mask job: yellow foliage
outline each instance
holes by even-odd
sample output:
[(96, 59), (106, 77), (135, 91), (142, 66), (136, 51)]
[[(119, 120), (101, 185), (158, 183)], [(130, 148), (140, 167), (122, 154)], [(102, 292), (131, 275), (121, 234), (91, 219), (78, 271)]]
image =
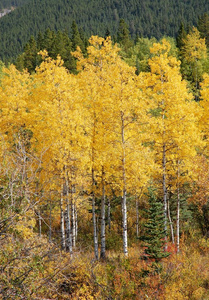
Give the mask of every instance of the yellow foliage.
[(196, 27), (193, 27), (192, 30), (187, 36), (184, 42), (184, 55), (187, 61), (190, 62), (194, 62), (194, 61), (206, 58), (207, 54), (207, 48), (205, 43), (205, 39), (200, 38), (200, 33)]
[(165, 298), (173, 300), (174, 299), (192, 299), (196, 300), (205, 299), (209, 296), (209, 291), (205, 288), (205, 284), (208, 280), (209, 273), (208, 269), (209, 265), (208, 261), (208, 257), (201, 256), (197, 250), (191, 249), (189, 251), (180, 253), (178, 256), (173, 256), (169, 262), (167, 272), (172, 269), (169, 279), (165, 285)]
[(34, 235), (34, 231), (33, 231), (36, 224), (36, 222), (34, 214), (32, 211), (28, 211), (25, 215), (17, 215), (17, 219), (18, 219), (17, 223), (13, 226), (13, 230), (19, 234), (17, 235), (19, 235), (24, 239), (32, 238)]

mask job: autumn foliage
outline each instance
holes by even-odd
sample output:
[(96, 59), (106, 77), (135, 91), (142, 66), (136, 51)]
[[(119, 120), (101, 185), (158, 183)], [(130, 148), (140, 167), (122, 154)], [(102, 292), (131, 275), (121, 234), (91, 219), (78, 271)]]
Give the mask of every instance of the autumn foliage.
[[(171, 46), (166, 39), (154, 44), (150, 50), (149, 71), (136, 74), (135, 68), (128, 65), (119, 55), (119, 48), (113, 44), (110, 37), (105, 39), (93, 35), (89, 41), (90, 45), (85, 56), (79, 47), (73, 54), (77, 61), (77, 74), (71, 74), (64, 66), (60, 56), (55, 59), (50, 58), (45, 50), (40, 53), (43, 61), (34, 73), (20, 72), (13, 65), (3, 70), (0, 89), (0, 282), (0, 298), (5, 299), (205, 299), (209, 298), (208, 249), (209, 224), (208, 211), (208, 108), (209, 79), (205, 74), (200, 94), (201, 102), (196, 102), (180, 72), (180, 62), (170, 54)], [(156, 249), (161, 254), (156, 261), (151, 257), (143, 258), (148, 251), (139, 238), (145, 234), (149, 217), (144, 212), (150, 209), (146, 191), (150, 186), (154, 186), (158, 200), (163, 208), (159, 213), (163, 226), (157, 242), (162, 249)], [(151, 220), (151, 228), (158, 226)], [(190, 52), (185, 48), (187, 59)], [(192, 63), (195, 58), (192, 51)], [(101, 258), (99, 262), (99, 249)]]

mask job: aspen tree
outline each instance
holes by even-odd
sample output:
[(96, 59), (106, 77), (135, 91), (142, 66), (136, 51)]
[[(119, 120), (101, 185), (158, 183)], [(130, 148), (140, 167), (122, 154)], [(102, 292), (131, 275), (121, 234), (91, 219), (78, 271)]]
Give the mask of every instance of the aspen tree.
[(95, 257), (96, 261), (99, 257), (98, 250), (98, 237), (96, 217), (95, 207), (96, 191), (96, 173), (98, 169), (97, 162), (98, 157), (99, 159), (98, 150), (98, 145), (97, 140), (99, 128), (98, 125), (98, 120), (100, 113), (101, 109), (100, 102), (100, 91), (99, 93), (100, 86), (98, 82), (96, 73), (94, 69), (97, 69), (99, 61), (98, 63), (95, 56), (95, 68), (92, 59), (94, 59), (94, 52), (96, 52), (96, 48), (101, 46), (101, 39), (97, 44), (97, 42), (88, 48), (88, 57), (85, 59), (79, 47), (75, 53), (74, 51), (74, 56), (78, 58), (78, 70), (83, 68), (83, 71), (78, 75), (80, 87), (80, 89), (82, 92), (84, 101), (84, 105), (86, 108), (86, 128), (85, 128), (88, 139), (89, 156), (90, 160), (90, 166), (91, 186), (90, 191), (92, 203), (92, 214), (93, 228), (94, 250)]
[[(200, 123), (201, 129), (203, 132), (204, 136), (206, 139), (206, 146), (207, 146), (205, 150), (208, 151), (208, 144), (209, 128), (208, 123), (209, 125), (209, 110), (208, 106), (209, 98), (209, 76), (208, 74), (204, 74), (203, 79), (203, 81), (201, 85), (201, 95), (200, 100), (201, 98), (200, 105), (201, 109), (202, 107), (202, 113), (200, 119)], [(207, 156), (207, 151), (206, 154)]]
[(192, 84), (192, 89), (194, 93), (195, 99), (196, 101), (199, 100), (199, 95), (200, 83), (202, 80), (203, 73), (207, 71), (207, 67), (205, 67), (206, 63), (207, 55), (207, 49), (206, 45), (205, 40), (200, 37), (200, 33), (196, 27), (193, 27), (191, 31), (189, 32), (184, 40), (184, 45), (183, 45), (181, 50), (183, 59), (182, 57), (183, 65), (182, 63), (183, 75), (184, 73), (186, 79), (190, 81)]
[(156, 158), (160, 165), (162, 180), (162, 194), (164, 206), (164, 222), (165, 232), (167, 232), (167, 192), (169, 180), (169, 176), (174, 159), (173, 155), (178, 151), (179, 156), (177, 160), (183, 161), (184, 168), (188, 169), (190, 166), (189, 158), (194, 157), (196, 154), (195, 146), (200, 142), (199, 132), (197, 126), (197, 113), (199, 110), (197, 103), (192, 100), (192, 96), (187, 89), (186, 82), (182, 80), (179, 68), (180, 63), (176, 59), (175, 57), (169, 56), (170, 45), (164, 38), (161, 44), (159, 43), (154, 44), (150, 51), (153, 55), (153, 58), (149, 60), (151, 72), (142, 74), (145, 84), (142, 88), (152, 104), (152, 108), (150, 111), (151, 121), (150, 119), (151, 129), (153, 136), (154, 148), (156, 152)]
[[(139, 126), (139, 122), (144, 123), (139, 119), (146, 115), (143, 101), (141, 101), (141, 93), (139, 89), (137, 77), (134, 68), (128, 66), (118, 55), (118, 48), (112, 45), (110, 38), (105, 40), (97, 37), (92, 37), (90, 40), (91, 45), (87, 50), (89, 55), (87, 59), (83, 58), (80, 52), (75, 53), (79, 59), (79, 67), (84, 69), (91, 81), (89, 85), (94, 93), (94, 97), (91, 97), (93, 110), (94, 112), (93, 117), (96, 122), (92, 128), (92, 132), (97, 133), (97, 140), (105, 139), (105, 142), (100, 142), (98, 146), (97, 153), (98, 157), (103, 157), (98, 166), (100, 169), (104, 168), (105, 173), (108, 173), (115, 178), (116, 183), (121, 190), (122, 202), (123, 238), (123, 250), (125, 255), (128, 255), (127, 234), (127, 193), (130, 186), (130, 192), (132, 188), (131, 182), (134, 172), (140, 171), (135, 168), (135, 160), (144, 156), (139, 152), (143, 153), (142, 141), (139, 132), (143, 130)], [(114, 159), (114, 166), (110, 158)], [(80, 76), (83, 76), (83, 70)], [(135, 147), (139, 147), (136, 151)]]
[[(25, 238), (33, 235), (33, 228), (36, 222), (35, 215), (39, 209), (36, 210), (38, 201), (41, 201), (41, 195), (40, 191), (42, 187), (38, 185), (40, 172), (40, 157), (36, 152), (31, 142), (33, 134), (28, 125), (31, 118), (29, 107), (29, 103), (31, 83), (32, 79), (26, 71), (22, 72), (17, 71), (12, 64), (9, 68), (4, 70), (4, 75), (1, 82), (0, 109), (0, 129), (1, 145), (7, 151), (1, 153), (1, 182), (5, 181), (4, 185), (5, 190), (3, 194), (7, 195), (7, 201), (9, 205), (8, 212), (10, 216), (8, 220), (8, 225), (15, 230), (17, 229), (21, 235)], [(41, 215), (39, 215), (39, 225), (41, 225)], [(39, 232), (41, 235), (41, 226), (39, 226)], [(15, 218), (16, 222), (11, 221)], [(5, 183), (8, 182), (7, 187)]]
[(81, 90), (83, 91), (84, 103), (88, 117), (88, 120), (86, 128), (87, 135), (89, 139), (89, 155), (91, 162), (91, 176), (92, 186), (91, 190), (92, 202), (92, 214), (94, 238), (94, 246), (95, 258), (98, 259), (98, 237), (96, 220), (95, 209), (95, 199), (96, 195), (95, 182), (96, 178), (100, 173), (102, 178), (102, 191), (100, 195), (102, 195), (101, 214), (101, 257), (105, 258), (105, 228), (104, 211), (105, 207), (104, 203), (105, 199), (105, 180), (104, 176), (106, 169), (104, 158), (104, 154), (107, 153), (109, 147), (106, 140), (108, 135), (104, 132), (106, 128), (111, 137), (111, 130), (107, 125), (107, 120), (109, 120), (110, 102), (107, 97), (107, 88), (104, 84), (104, 80), (106, 80), (106, 75), (104, 79), (104, 73), (106, 70), (105, 66), (110, 58), (110, 53), (106, 52), (111, 50), (112, 46), (107, 47), (103, 47), (104, 39), (96, 37), (92, 37), (90, 40), (90, 45), (87, 50), (89, 55), (85, 59), (79, 49), (74, 54), (78, 59), (78, 69), (83, 70), (79, 75)]
[(4, 68), (3, 71), (4, 76), (2, 77), (0, 91), (1, 89), (0, 102), (1, 111), (0, 126), (1, 131), (3, 134), (5, 139), (11, 138), (15, 134), (21, 129), (25, 128), (25, 124), (28, 116), (28, 105), (27, 101), (30, 92), (29, 87), (29, 82), (31, 81), (29, 73), (26, 70), (22, 73), (17, 70), (13, 64), (8, 69)]
[[(69, 230), (75, 229), (75, 222), (71, 222), (69, 209), (73, 208), (75, 199), (71, 199), (71, 206), (69, 203), (69, 190), (72, 190), (78, 182), (76, 179), (79, 169), (83, 170), (81, 157), (83, 153), (82, 146), (82, 138), (84, 135), (84, 131), (81, 120), (82, 112), (79, 101), (79, 93), (76, 93), (76, 80), (74, 75), (69, 74), (67, 70), (62, 66), (63, 62), (59, 56), (56, 61), (48, 57), (46, 52), (41, 53), (45, 58), (45, 60), (36, 71), (34, 78), (31, 99), (31, 110), (35, 119), (31, 122), (30, 126), (34, 133), (33, 142), (38, 141), (37, 152), (41, 148), (46, 148), (43, 158), (43, 169), (50, 171), (51, 174), (59, 174), (59, 178), (57, 182), (53, 183), (55, 186), (60, 184), (60, 193), (63, 204), (61, 211), (67, 207), (68, 242), (72, 235)], [(68, 191), (64, 191), (68, 185)], [(74, 235), (74, 247), (75, 245), (75, 233)], [(70, 221), (72, 226), (70, 228)], [(67, 248), (71, 249), (71, 246)]]
[(193, 166), (194, 174), (195, 172), (195, 177), (192, 196), (190, 200), (197, 207), (200, 217), (199, 219), (201, 224), (201, 228), (204, 235), (207, 236), (209, 231), (207, 223), (207, 215), (208, 195), (209, 191), (208, 180), (209, 169), (208, 167), (209, 163), (208, 159), (209, 147), (209, 108), (208, 104), (209, 100), (209, 77), (208, 73), (203, 75), (203, 80), (201, 84), (200, 96), (200, 100), (199, 104), (202, 109), (200, 117), (199, 123), (203, 137), (204, 143), (204, 147), (201, 148), (201, 151), (194, 162)]
[(113, 91), (115, 99), (113, 101), (114, 108), (113, 115), (113, 119), (116, 120), (114, 129), (117, 142), (119, 146), (117, 152), (121, 160), (121, 167), (119, 166), (119, 171), (122, 167), (122, 173), (121, 175), (123, 191), (122, 201), (123, 223), (123, 231), (124, 253), (128, 252), (126, 244), (127, 224), (126, 199), (128, 193), (133, 195), (134, 191), (138, 194), (140, 191), (141, 187), (145, 185), (149, 177), (148, 173), (151, 171), (151, 165), (153, 164), (151, 151), (143, 144), (148, 138), (149, 135), (147, 123), (148, 121), (147, 117), (148, 103), (142, 95), (139, 84), (138, 78), (135, 74), (135, 70), (132, 68), (128, 68), (123, 62), (119, 61), (114, 67), (114, 72), (119, 74), (114, 81), (115, 85)]

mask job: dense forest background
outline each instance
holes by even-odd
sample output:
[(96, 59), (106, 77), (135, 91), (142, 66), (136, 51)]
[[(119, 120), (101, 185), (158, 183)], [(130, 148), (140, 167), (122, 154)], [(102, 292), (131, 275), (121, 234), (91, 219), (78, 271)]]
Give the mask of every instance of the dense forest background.
[(197, 25), (198, 17), (209, 11), (209, 4), (207, 0), (196, 1), (166, 0), (138, 1), (134, 0), (128, 1), (107, 0), (103, 1), (97, 1), (43, 0), (32, 0), (22, 1), (3, 1), (1, 5), (9, 6), (10, 5), (21, 6), (16, 9), (4, 17), (0, 19), (0, 34), (1, 38), (0, 55), (0, 60), (9, 60), (13, 59), (22, 51), (24, 46), (32, 35), (37, 38), (39, 31), (43, 32), (48, 28), (54, 31), (65, 30), (71, 35), (71, 25), (74, 20), (80, 29), (82, 29), (87, 37), (94, 35), (105, 36), (107, 28), (112, 36), (116, 35), (120, 19), (124, 19), (128, 26), (132, 38), (138, 37), (154, 37), (158, 39), (165, 35), (175, 37), (179, 29), (181, 22), (189, 26)]
[(10, 7), (17, 8), (19, 6), (23, 5), (29, 2), (29, 0), (2, 0), (0, 3), (0, 9), (4, 9), (8, 8), (6, 9), (12, 8)]

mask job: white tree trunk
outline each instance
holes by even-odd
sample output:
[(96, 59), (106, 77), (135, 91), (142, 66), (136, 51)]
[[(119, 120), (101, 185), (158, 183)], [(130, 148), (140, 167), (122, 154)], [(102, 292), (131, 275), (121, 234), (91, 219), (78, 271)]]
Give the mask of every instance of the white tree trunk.
[(104, 172), (102, 169), (102, 191), (101, 208), (101, 248), (100, 257), (101, 259), (105, 259), (106, 254), (105, 239), (105, 193), (104, 176)]
[(108, 197), (108, 210), (107, 214), (109, 215), (107, 215), (108, 221), (108, 228), (110, 232), (111, 228), (111, 209), (110, 200)]
[(72, 183), (75, 182), (74, 177), (74, 172), (72, 167), (71, 172), (71, 222), (71, 227), (72, 243), (72, 247), (76, 248), (76, 219), (75, 202), (74, 195), (76, 191), (75, 184)]
[(122, 168), (123, 172), (122, 177), (123, 186), (122, 205), (122, 218), (123, 236), (123, 251), (125, 256), (128, 256), (128, 244), (127, 225), (127, 209), (126, 186), (126, 179), (125, 160), (125, 145), (124, 128), (125, 130), (124, 121), (124, 117), (122, 111), (121, 114), (121, 129), (122, 147)]
[(123, 251), (126, 257), (127, 255), (128, 257), (128, 245), (127, 228), (127, 212), (126, 195), (126, 191), (125, 189), (123, 190), (122, 205), (123, 222)]
[(76, 247), (76, 227), (75, 212), (75, 204), (72, 198), (72, 212), (71, 210), (72, 216), (72, 241), (73, 247)]
[(40, 210), (39, 209), (38, 214), (39, 228), (39, 237), (41, 237), (42, 233), (42, 223)]
[(172, 244), (175, 244), (174, 234), (173, 223), (171, 218), (170, 207), (169, 200), (168, 198), (167, 205), (168, 217), (169, 221), (171, 234)]
[(76, 239), (77, 241), (78, 231), (78, 225), (77, 212), (77, 208), (75, 204), (75, 233)]
[(96, 216), (95, 209), (95, 183), (94, 174), (94, 170), (92, 167), (92, 211), (93, 227), (93, 233), (94, 243), (94, 247), (95, 259), (98, 260), (98, 245), (97, 228)]
[(61, 191), (60, 204), (61, 222), (60, 226), (61, 224), (61, 249), (64, 250), (66, 249), (65, 233), (64, 215), (63, 204), (63, 187), (62, 187)]
[(70, 208), (69, 201), (68, 199), (67, 206), (67, 211), (66, 218), (67, 216), (66, 225), (66, 229), (67, 227), (66, 233), (67, 237), (66, 242), (66, 247), (70, 254), (72, 255), (73, 253), (72, 244), (72, 240), (71, 225), (70, 212)]
[(65, 180), (66, 184), (66, 188), (67, 206), (66, 223), (66, 236), (67, 234), (66, 243), (66, 249), (71, 255), (73, 254), (72, 243), (72, 233), (70, 213), (70, 201), (69, 196), (70, 198), (69, 191), (69, 187), (68, 172), (66, 172), (66, 178)]
[(180, 249), (180, 197), (179, 188), (178, 186), (177, 197), (177, 214), (176, 227), (177, 233), (176, 231), (177, 245), (177, 253), (179, 253)]
[(139, 201), (137, 195), (136, 197), (136, 233), (137, 239), (139, 236)]
[(51, 197), (50, 200), (50, 208), (49, 223), (49, 243), (53, 242), (52, 241), (52, 209), (51, 205), (52, 207), (51, 201)]
[(177, 211), (176, 228), (176, 235), (177, 249), (177, 253), (179, 253), (180, 249), (180, 196), (179, 179), (180, 174), (179, 167), (179, 160), (178, 163), (178, 174), (177, 191)]
[(167, 251), (167, 195), (166, 178), (166, 147), (164, 143), (163, 146), (163, 193), (164, 209), (164, 222), (165, 238), (165, 251)]

